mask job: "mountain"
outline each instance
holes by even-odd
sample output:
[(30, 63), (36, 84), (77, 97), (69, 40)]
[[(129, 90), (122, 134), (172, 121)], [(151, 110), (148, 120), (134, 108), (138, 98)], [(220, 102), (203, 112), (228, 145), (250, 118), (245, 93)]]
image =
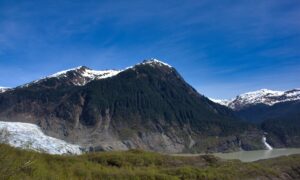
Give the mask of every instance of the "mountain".
[(300, 125), (300, 89), (296, 89), (285, 91), (275, 91), (264, 89), (261, 90), (243, 94), (238, 96), (227, 104), (227, 106), (234, 110), (237, 116), (246, 121), (258, 124), (261, 128), (263, 130), (268, 133), (267, 137), (270, 144), (275, 147), (300, 147), (300, 131), (299, 133)]
[(4, 121), (32, 123), (38, 125), (45, 134), (65, 141), (70, 143), (79, 145), (83, 148), (93, 151), (106, 150), (123, 150), (137, 148), (154, 151), (175, 153), (184, 152), (230, 151), (243, 149), (248, 150), (266, 148), (262, 141), (263, 133), (254, 126), (248, 123), (239, 120), (231, 109), (215, 103), (199, 93), (187, 83), (173, 67), (163, 62), (151, 59), (120, 71), (95, 71), (83, 66), (81, 67), (61, 72), (16, 88), (0, 94), (0, 120)]
[(272, 119), (292, 115), (298, 112), (298, 103), (300, 100), (300, 89), (294, 89), (286, 91), (275, 91), (266, 89), (262, 89), (257, 91), (245, 93), (237, 96), (236, 98), (229, 100), (222, 100), (210, 99), (213, 101), (220, 104), (228, 107), (235, 111), (238, 116), (246, 120), (251, 122), (260, 123), (267, 119)]
[(296, 89), (285, 91), (275, 91), (266, 89), (262, 89), (260, 90), (246, 93), (239, 95), (235, 98), (230, 100), (224, 100), (210, 99), (213, 101), (222, 105), (228, 106), (232, 109), (236, 110), (240, 110), (254, 105), (262, 104), (267, 106), (271, 106), (275, 104), (284, 102), (300, 100), (300, 89)]

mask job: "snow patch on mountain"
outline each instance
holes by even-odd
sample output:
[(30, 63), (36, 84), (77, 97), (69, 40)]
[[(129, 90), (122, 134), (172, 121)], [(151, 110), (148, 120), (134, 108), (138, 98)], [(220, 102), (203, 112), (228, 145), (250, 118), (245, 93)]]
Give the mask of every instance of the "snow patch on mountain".
[(137, 64), (140, 65), (144, 65), (148, 64), (152, 66), (156, 65), (161, 66), (166, 66), (170, 68), (172, 68), (172, 66), (166, 63), (154, 58), (149, 59), (151, 60), (145, 60), (141, 63)]
[(255, 104), (262, 103), (268, 105), (272, 105), (279, 102), (279, 101), (274, 100), (275, 97), (278, 97), (283, 95), (284, 93), (284, 91), (276, 91), (265, 89), (261, 89), (261, 90), (245, 93), (238, 96), (236, 98), (233, 102), (228, 105), (234, 108), (235, 104), (234, 102), (238, 103), (239, 104)]
[(229, 104), (232, 100), (224, 99), (219, 99), (209, 98), (210, 100), (214, 102), (224, 106), (228, 106)]
[(14, 122), (6, 122), (0, 121), (0, 142), (8, 144), (14, 147), (25, 149), (31, 149), (39, 152), (43, 152), (51, 154), (82, 154), (81, 147), (78, 145), (74, 145), (66, 142), (62, 140), (47, 136), (42, 131), (37, 125), (28, 123)]
[(111, 77), (116, 75), (120, 73), (122, 71), (118, 70), (107, 70), (99, 71), (88, 69), (86, 69), (83, 73), (82, 75), (85, 77), (88, 77), (92, 79), (102, 79)]
[(58, 77), (56, 78), (63, 77), (67, 77), (67, 73), (71, 71), (76, 71), (81, 69), (85, 67), (84, 66), (80, 66), (75, 68), (74, 68), (61, 71), (58, 72), (46, 77), (47, 78), (51, 78)]
[[(51, 78), (55, 77), (58, 78), (63, 77), (67, 77), (68, 72), (74, 71), (79, 72), (83, 77), (88, 78), (92, 80), (102, 79), (112, 77), (118, 74), (123, 71), (134, 67), (130, 66), (130, 67), (123, 69), (125, 70), (93, 70), (88, 68), (84, 66), (80, 66), (75, 68), (74, 68), (58, 72), (52, 75), (45, 77), (47, 78)], [(151, 58), (153, 59), (148, 60), (144, 60), (142, 63), (136, 64), (139, 65), (143, 65), (148, 64), (153, 66), (154, 65), (163, 66), (167, 66), (171, 68), (172, 68), (172, 66), (157, 59)]]
[(5, 87), (0, 87), (0, 93), (3, 93), (9, 90), (11, 88)]
[(264, 104), (270, 106), (271, 106), (275, 104), (283, 102), (300, 100), (300, 89), (296, 89), (285, 91), (275, 91), (266, 89), (262, 89), (260, 90), (246, 93), (239, 95), (235, 98), (230, 100), (222, 100), (210, 99), (213, 101), (222, 105), (228, 106), (229, 107), (233, 109), (240, 109), (247, 106), (251, 105), (260, 104)]
[(93, 70), (83, 66), (79, 66), (79, 67), (58, 72), (52, 75), (46, 77), (49, 78), (57, 77), (58, 78), (63, 77), (67, 77), (67, 73), (71, 71), (74, 71), (79, 72), (82, 77), (89, 78), (92, 80), (98, 79), (102, 79), (114, 76), (121, 72), (120, 70), (103, 70), (97, 71), (99, 70)]
[(80, 66), (78, 67), (61, 71), (46, 77), (34, 81), (21, 86), (19, 87), (27, 87), (37, 83), (42, 82), (48, 79), (55, 78), (61, 79), (62, 78), (69, 78), (73, 85), (78, 86), (83, 86), (92, 81), (95, 80), (103, 79), (115, 76), (121, 72), (121, 70), (93, 70), (88, 68), (84, 66)]

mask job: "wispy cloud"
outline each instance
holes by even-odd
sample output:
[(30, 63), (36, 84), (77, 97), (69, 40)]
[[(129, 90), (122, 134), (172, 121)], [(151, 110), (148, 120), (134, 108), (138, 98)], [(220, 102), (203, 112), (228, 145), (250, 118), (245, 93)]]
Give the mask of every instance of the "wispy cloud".
[[(273, 72), (279, 72), (282, 80), (275, 82), (268, 81), (270, 87), (283, 87), (284, 79), (290, 78), (294, 85), (297, 78), (280, 69), (289, 69), (295, 73), (295, 67), (299, 67), (300, 29), (300, 4), (297, 0), (287, 1), (276, 0), (268, 1), (259, 0), (247, 1), (188, 0), (171, 1), (171, 0), (155, 2), (149, 0), (111, 1), (107, 0), (70, 1), (21, 1), (17, 3), (4, 0), (0, 3), (0, 70), (8, 67), (19, 68), (19, 75), (14, 82), (9, 82), (5, 76), (1, 76), (0, 85), (18, 84), (62, 69), (84, 64), (96, 68), (121, 68), (131, 65), (141, 59), (155, 57), (164, 59), (175, 66), (186, 78), (193, 85), (202, 89), (206, 92), (215, 92), (210, 90), (205, 90), (205, 86), (219, 89), (227, 84), (229, 88), (220, 94), (236, 94), (236, 89), (257, 88), (269, 77), (275, 77)], [(26, 75), (33, 69), (39, 71), (32, 75)], [(249, 75), (254, 79), (248, 79)], [(255, 81), (252, 85), (250, 81)], [(246, 83), (242, 83), (243, 79)]]

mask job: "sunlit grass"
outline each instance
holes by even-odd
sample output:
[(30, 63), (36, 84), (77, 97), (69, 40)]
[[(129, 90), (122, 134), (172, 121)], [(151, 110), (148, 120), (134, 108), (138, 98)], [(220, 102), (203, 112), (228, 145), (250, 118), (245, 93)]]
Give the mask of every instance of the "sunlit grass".
[(243, 163), (237, 160), (231, 161), (223, 161), (215, 157), (210, 155), (194, 157), (177, 157), (150, 152), (146, 152), (139, 150), (134, 150), (119, 152), (107, 152), (91, 153), (78, 156), (63, 156), (43, 154), (34, 152), (17, 149), (1, 144), (0, 147), (0, 179), (92, 179), (185, 179), (243, 179), (259, 177), (279, 177), (282, 172), (297, 175), (293, 169), (300, 169), (300, 156), (297, 155), (252, 163)]

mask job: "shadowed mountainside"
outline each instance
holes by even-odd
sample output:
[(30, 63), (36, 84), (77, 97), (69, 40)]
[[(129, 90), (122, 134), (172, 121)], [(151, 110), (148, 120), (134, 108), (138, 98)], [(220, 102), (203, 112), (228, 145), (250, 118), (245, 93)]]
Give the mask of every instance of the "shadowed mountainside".
[(243, 149), (247, 150), (256, 149), (263, 149), (264, 145), (261, 141), (262, 133), (253, 126), (236, 118), (232, 110), (211, 101), (200, 94), (183, 80), (175, 69), (159, 61), (146, 61), (108, 78), (93, 80), (82, 86), (77, 86), (72, 82), (80, 82), (76, 78), (78, 72), (68, 71), (64, 76), (47, 78), (0, 94), (0, 119), (6, 121), (17, 121), (34, 123), (38, 125), (49, 135), (81, 145), (92, 150), (124, 150), (134, 148), (164, 152), (193, 152), (216, 151), (229, 151)]

